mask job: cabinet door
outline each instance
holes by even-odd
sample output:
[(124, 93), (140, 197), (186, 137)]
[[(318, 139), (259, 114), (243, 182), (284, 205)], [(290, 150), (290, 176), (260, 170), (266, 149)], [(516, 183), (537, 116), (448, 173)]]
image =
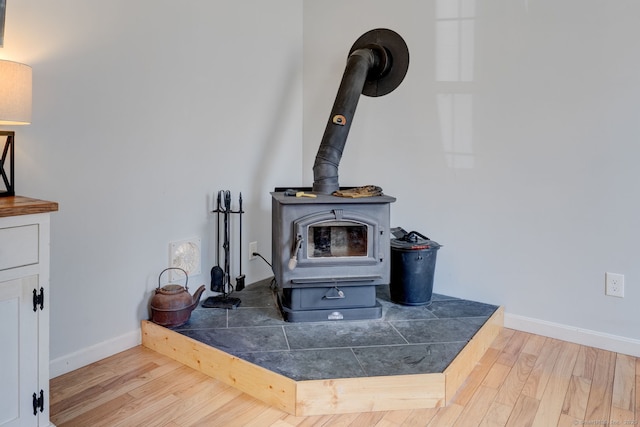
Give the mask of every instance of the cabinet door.
[(39, 395), (38, 380), (38, 314), (33, 309), (33, 290), (38, 287), (38, 276), (30, 276), (0, 283), (0, 426), (4, 427), (11, 426), (36, 426), (38, 422), (38, 416), (33, 414), (33, 392)]

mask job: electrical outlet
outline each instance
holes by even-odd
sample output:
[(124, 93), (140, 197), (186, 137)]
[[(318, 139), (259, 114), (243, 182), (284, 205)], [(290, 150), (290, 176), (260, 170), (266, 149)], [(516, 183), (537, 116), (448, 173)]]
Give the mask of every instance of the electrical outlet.
[(249, 260), (253, 260), (254, 259), (258, 257), (253, 254), (258, 252), (258, 242), (256, 241), (249, 243)]
[(622, 298), (624, 297), (624, 275), (620, 274), (606, 272), (605, 275), (605, 295), (612, 296)]

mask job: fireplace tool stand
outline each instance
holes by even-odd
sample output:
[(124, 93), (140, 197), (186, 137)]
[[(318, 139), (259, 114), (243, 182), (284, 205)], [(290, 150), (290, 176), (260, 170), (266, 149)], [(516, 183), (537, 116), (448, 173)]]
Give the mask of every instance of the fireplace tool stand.
[[(228, 190), (218, 192), (216, 209), (211, 213), (216, 213), (217, 217), (217, 230), (216, 234), (217, 248), (216, 247), (218, 264), (211, 269), (211, 291), (216, 292), (221, 292), (221, 295), (213, 296), (209, 297), (202, 303), (202, 307), (209, 308), (236, 309), (242, 301), (238, 298), (229, 296), (234, 290), (241, 291), (245, 285), (245, 276), (242, 272), (242, 215), (244, 212), (242, 206), (242, 194), (239, 195), (239, 208), (236, 212), (231, 209), (231, 194)], [(231, 214), (239, 214), (239, 269), (240, 273), (236, 278), (236, 284), (235, 289), (231, 283), (230, 270), (230, 245), (231, 223), (230, 218)], [(224, 254), (224, 270), (220, 265), (220, 214), (222, 214), (224, 222), (224, 240), (222, 247)]]

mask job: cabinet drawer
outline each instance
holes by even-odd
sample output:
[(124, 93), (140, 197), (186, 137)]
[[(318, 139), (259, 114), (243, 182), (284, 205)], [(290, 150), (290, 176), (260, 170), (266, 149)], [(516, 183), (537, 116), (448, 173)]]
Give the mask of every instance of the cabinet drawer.
[(39, 228), (38, 224), (29, 224), (31, 225), (18, 226), (14, 227), (0, 228), (0, 270), (4, 270), (38, 263), (39, 241)]

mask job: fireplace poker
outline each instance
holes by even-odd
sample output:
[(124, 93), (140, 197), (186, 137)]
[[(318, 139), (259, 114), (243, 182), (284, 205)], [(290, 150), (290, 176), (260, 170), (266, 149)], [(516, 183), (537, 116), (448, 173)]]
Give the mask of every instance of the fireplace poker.
[(239, 274), (236, 278), (236, 283), (235, 290), (240, 291), (244, 289), (245, 285), (245, 276), (242, 272), (242, 254), (243, 256), (242, 247), (242, 213), (243, 215), (242, 192), (239, 195), (239, 208), (238, 212), (239, 216)]
[(231, 282), (230, 279), (230, 245), (229, 241), (230, 227), (230, 218), (229, 218), (231, 207), (231, 195), (229, 190), (226, 190), (224, 197), (224, 241), (223, 246), (225, 257), (224, 263), (225, 265), (225, 281), (223, 291), (223, 295), (226, 297), (229, 292), (226, 291)]

